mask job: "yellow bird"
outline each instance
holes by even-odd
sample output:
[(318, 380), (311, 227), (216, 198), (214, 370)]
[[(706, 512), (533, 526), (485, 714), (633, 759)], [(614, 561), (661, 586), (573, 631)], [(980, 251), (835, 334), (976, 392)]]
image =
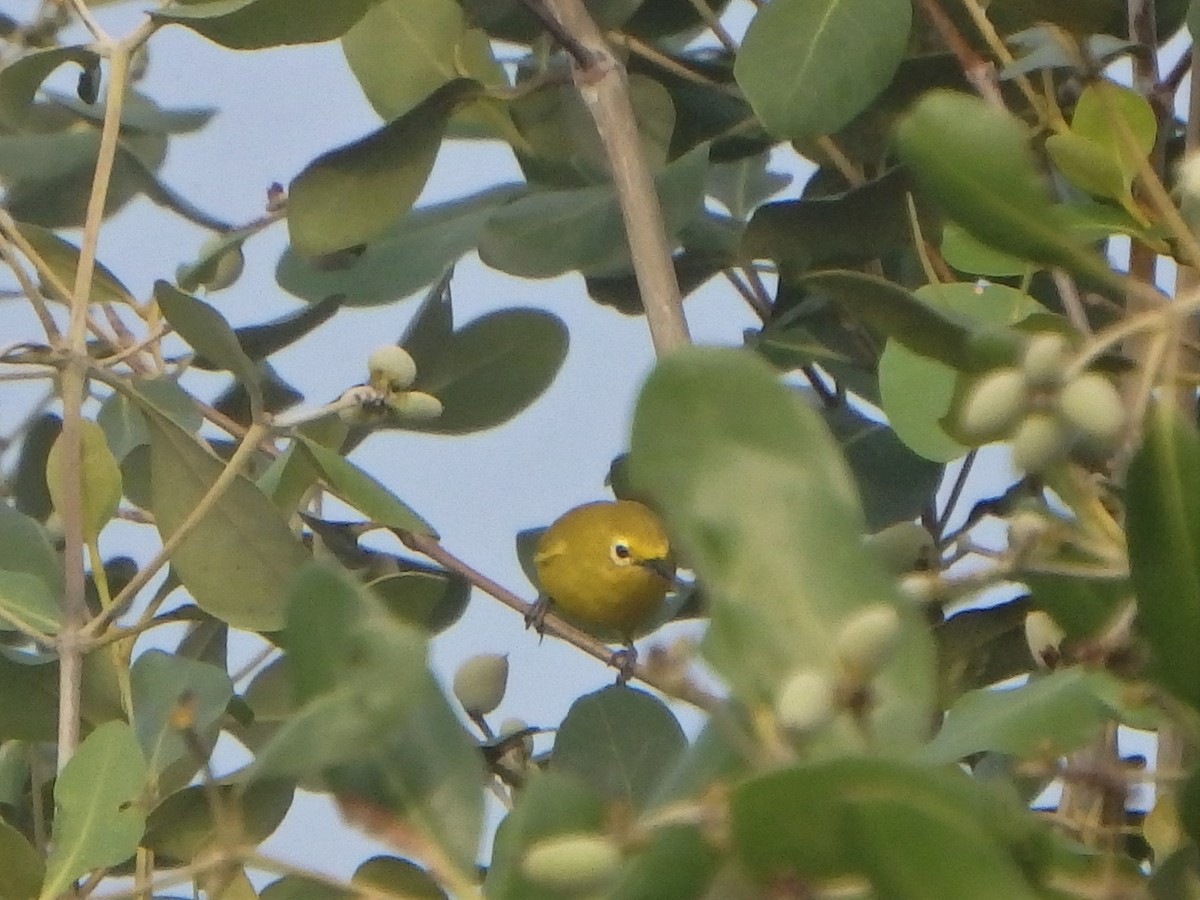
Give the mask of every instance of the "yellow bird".
[[(592, 626), (618, 634), (627, 645), (653, 620), (673, 582), (674, 569), (668, 537), (658, 516), (643, 504), (628, 500), (592, 502), (573, 508), (554, 521), (541, 536), (534, 555), (534, 562), (543, 593), (556, 608), (584, 627)], [(545, 605), (531, 617), (531, 624), (538, 624)]]

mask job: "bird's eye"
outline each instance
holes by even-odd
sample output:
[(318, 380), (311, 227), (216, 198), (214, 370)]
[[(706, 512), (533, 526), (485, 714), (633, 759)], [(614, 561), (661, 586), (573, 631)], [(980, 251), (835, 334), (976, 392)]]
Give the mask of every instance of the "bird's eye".
[(619, 562), (628, 561), (632, 555), (631, 549), (627, 543), (623, 541), (616, 541), (612, 546), (612, 554), (614, 559)]

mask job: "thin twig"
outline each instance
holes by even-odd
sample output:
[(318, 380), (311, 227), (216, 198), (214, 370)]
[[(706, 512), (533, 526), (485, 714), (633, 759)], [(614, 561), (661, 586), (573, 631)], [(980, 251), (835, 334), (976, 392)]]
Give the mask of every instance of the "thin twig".
[(577, 65), (585, 69), (591, 67), (595, 61), (593, 55), (583, 43), (562, 24), (543, 0), (519, 0), (522, 4), (540, 23), (559, 45), (571, 55)]
[(730, 54), (736, 55), (739, 47), (728, 31), (721, 22), (719, 17), (705, 0), (688, 0), (707, 27), (711, 30), (717, 39)]
[(594, 122), (605, 151), (623, 219), (633, 265), (655, 350), (661, 355), (690, 342), (670, 246), (654, 182), (646, 162), (622, 64), (609, 49), (582, 0), (547, 0), (547, 5), (564, 30), (587, 50), (587, 57), (574, 56), (575, 83)]
[(23, 292), (25, 297), (33, 308), (46, 334), (49, 344), (56, 346), (61, 342), (62, 336), (55, 321), (49, 312), (46, 299), (38, 287), (28, 275), (13, 251), (11, 242), (0, 232), (0, 257), (12, 272)]
[(1004, 104), (996, 80), (995, 67), (972, 48), (936, 0), (918, 0), (918, 4), (949, 50), (955, 55), (963, 72), (967, 79), (984, 99), (994, 106), (1003, 108)]
[(763, 305), (753, 290), (741, 279), (733, 268), (726, 267), (721, 270), (722, 274), (735, 290), (741, 296), (760, 319), (764, 323), (770, 318), (771, 310), (769, 305)]
[(941, 514), (937, 519), (936, 524), (937, 537), (940, 539), (949, 523), (960, 499), (978, 452), (974, 447), (965, 456), (957, 473), (946, 503)]

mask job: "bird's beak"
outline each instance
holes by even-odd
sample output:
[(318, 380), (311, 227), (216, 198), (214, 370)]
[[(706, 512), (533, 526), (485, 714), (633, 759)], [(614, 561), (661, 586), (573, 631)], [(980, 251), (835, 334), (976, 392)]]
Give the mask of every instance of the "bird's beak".
[(649, 569), (664, 579), (670, 582), (674, 582), (675, 570), (675, 566), (671, 560), (662, 558), (647, 559), (639, 560), (639, 565)]

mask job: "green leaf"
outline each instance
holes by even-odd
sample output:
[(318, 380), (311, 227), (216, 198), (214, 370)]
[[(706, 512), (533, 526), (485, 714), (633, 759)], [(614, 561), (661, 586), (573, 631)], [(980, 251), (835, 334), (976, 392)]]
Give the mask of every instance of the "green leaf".
[[(70, 289), (74, 287), (75, 275), (79, 260), (79, 251), (77, 247), (49, 230), (30, 223), (17, 223), (17, 230), (30, 244), (64, 285)], [(132, 304), (134, 300), (128, 289), (103, 263), (96, 261), (91, 284), (90, 298), (92, 302)], [(67, 299), (62, 297), (43, 280), (42, 286), (49, 296), (62, 300)]]
[(380, 889), (410, 900), (446, 900), (446, 894), (426, 871), (407, 860), (395, 857), (375, 856), (363, 862), (356, 870), (351, 879), (352, 884)]
[(85, 69), (98, 65), (99, 57), (96, 52), (81, 45), (36, 50), (26, 54), (4, 66), (0, 71), (0, 118), (12, 129), (19, 129), (26, 121), (37, 91), (48, 76), (57, 68), (67, 62), (73, 62)]
[[(15, 468), (8, 476), (14, 502), (18, 510), (38, 522), (44, 522), (52, 511), (52, 505), (46, 481), (46, 458), (61, 429), (61, 419), (53, 413), (45, 413), (35, 418), (26, 429)], [(5, 564), (5, 568), (18, 569), (18, 566)], [(3, 551), (0, 551), (0, 562), (4, 561)]]
[(196, 260), (177, 269), (176, 281), (180, 289), (186, 292), (192, 292), (202, 289), (209, 291), (219, 291), (231, 286), (241, 275), (244, 268), (245, 260), (242, 246), (251, 233), (245, 229), (238, 229), (231, 232), (212, 236), (201, 245)]
[[(1138, 170), (1138, 164), (1149, 156), (1155, 144), (1157, 132), (1157, 118), (1149, 102), (1139, 92), (1107, 80), (1100, 80), (1088, 84), (1081, 93), (1072, 116), (1071, 132), (1104, 146), (1113, 154), (1127, 179), (1131, 180)], [(1136, 147), (1127, 149), (1121, 137), (1118, 122), (1124, 122)]]
[(409, 624), (433, 634), (440, 633), (458, 621), (465, 610), (470, 598), (470, 584), (458, 574), (421, 571), (404, 571), (393, 575), (387, 575), (369, 582), (367, 586), (380, 600), (392, 615)]
[(412, 388), (435, 395), (445, 407), (440, 418), (397, 423), (406, 430), (443, 434), (462, 434), (490, 428), (510, 420), (534, 402), (552, 383), (566, 356), (568, 341), (567, 329), (558, 317), (541, 310), (513, 308), (486, 314), (456, 331), (436, 349), (431, 345), (414, 356), (418, 363), (418, 376)]
[(228, 370), (255, 396), (259, 391), (259, 372), (245, 352), (233, 330), (219, 312), (210, 305), (179, 290), (165, 281), (158, 280), (154, 286), (154, 296), (163, 314), (180, 336), (211, 364)]
[(0, 569), (11, 572), (28, 574), (41, 582), (47, 592), (53, 597), (59, 597), (62, 589), (62, 574), (58, 557), (50, 543), (42, 526), (35, 520), (19, 512), (7, 503), (0, 502)]
[(382, 119), (391, 120), (407, 112), (442, 85), (465, 73), (457, 66), (456, 51), (467, 26), (461, 6), (453, 0), (425, 0), (418, 4), (402, 0), (385, 0), (372, 6), (353, 28), (342, 37), (342, 48), (350, 68), (371, 105)]
[(951, 91), (933, 91), (924, 95), (898, 125), (895, 139), (897, 152), (924, 191), (970, 234), (995, 249), (1035, 262), (1062, 266), (1085, 273), (1107, 275), (1107, 266), (1071, 236), (1072, 217), (1065, 209), (1052, 205), (1033, 162), (1027, 128), (1018, 118), (975, 97)]
[[(252, 361), (259, 361), (305, 337), (319, 326), (333, 317), (343, 303), (343, 297), (333, 295), (295, 312), (266, 323), (234, 329), (233, 333), (243, 353)], [(194, 367), (204, 369), (227, 368), (219, 363), (201, 355), (192, 362)]]
[(839, 195), (768, 203), (755, 210), (742, 239), (742, 253), (749, 258), (768, 257), (796, 271), (833, 266), (853, 266), (909, 246), (912, 241), (908, 202), (911, 186), (904, 170), (897, 168), (874, 180)]
[(30, 900), (37, 895), (44, 879), (45, 869), (41, 854), (31, 846), (22, 833), (0, 818), (0, 859), (4, 859), (4, 866), (0, 868), (0, 896), (6, 900)]
[(550, 763), (552, 770), (571, 774), (609, 800), (618, 801), (632, 809), (639, 809), (647, 803), (661, 780), (687, 746), (687, 741), (677, 720), (663, 703), (648, 693), (623, 686), (611, 686), (575, 700), (558, 730)]
[(765, 127), (780, 139), (814, 138), (837, 131), (871, 103), (890, 82), (907, 48), (912, 12), (911, 4), (902, 0), (776, 0), (759, 8), (748, 28), (734, 67), (736, 78)]
[[(895, 432), (906, 445), (927, 459), (945, 462), (962, 456), (967, 449), (947, 433), (941, 423), (953, 408), (959, 372), (944, 362), (919, 355), (899, 340), (889, 340), (879, 361), (879, 377), (882, 408)], [(1027, 294), (1003, 285), (964, 283), (925, 285), (913, 293), (918, 299), (970, 322), (981, 330), (1012, 325), (1033, 314), (1047, 311)]]
[(465, 870), (473, 869), (483, 817), (483, 760), (426, 667), (426, 647), (420, 633), (389, 616), (376, 600), (339, 572), (314, 565), (305, 568), (295, 580), (283, 640), (295, 693), (302, 706), (260, 752), (250, 772), (253, 778), (284, 775), (323, 776), (346, 804), (363, 801), (395, 817), (437, 844), (454, 864)]
[(463, 199), (414, 209), (386, 229), (382, 235), (368, 243), (360, 255), (309, 260), (290, 248), (281, 256), (276, 269), (276, 280), (283, 289), (310, 302), (338, 294), (347, 306), (373, 306), (407, 297), (440, 278), (451, 265), (474, 248), (488, 219), (496, 209), (523, 191), (518, 185), (501, 185)]
[(771, 159), (769, 153), (761, 153), (721, 164), (714, 164), (710, 170), (707, 185), (707, 194), (724, 205), (734, 219), (745, 222), (761, 203), (792, 183), (792, 175), (768, 169)]
[(292, 804), (295, 786), (292, 782), (281, 780), (264, 780), (248, 785), (240, 784), (190, 785), (165, 797), (149, 814), (143, 845), (157, 854), (160, 865), (187, 865), (212, 849), (220, 834), (214, 819), (210, 791), (214, 789), (221, 799), (222, 808), (234, 815), (242, 831), (242, 838), (249, 844), (259, 844), (272, 834), (282, 821)]
[(26, 635), (31, 633), (52, 636), (58, 632), (62, 618), (60, 609), (55, 596), (41, 578), (28, 573), (0, 570), (0, 631), (7, 631), (15, 626)]
[(448, 82), (408, 112), (360, 140), (325, 153), (308, 165), (289, 185), (289, 238), (296, 251), (307, 256), (318, 256), (352, 248), (380, 237), (392, 223), (411, 208), (424, 186), (438, 151), (447, 119), (462, 103), (479, 95), (482, 86), (467, 78)]
[(878, 896), (896, 900), (1035, 900), (1039, 897), (1023, 874), (1038, 833), (1024, 810), (1005, 806), (958, 773), (920, 768), (911, 764), (862, 758), (795, 767), (752, 778), (735, 788), (730, 801), (730, 826), (735, 854), (751, 875), (765, 884), (789, 875), (821, 880), (859, 873), (869, 879)]
[(226, 671), (209, 664), (152, 649), (140, 654), (130, 672), (134, 712), (133, 720), (139, 744), (152, 772), (160, 773), (189, 752), (180, 730), (174, 723), (181, 703), (188, 706), (188, 728), (202, 736), (224, 713), (233, 694), (233, 686)]
[(436, 533), (428, 523), (401, 501), (382, 483), (334, 451), (300, 435), (297, 444), (331, 487), (341, 495), (343, 500), (360, 511), (375, 524), (388, 528), (436, 537)]
[(1029, 672), (1034, 663), (1024, 633), (1025, 617), (1032, 607), (1027, 598), (1019, 599), (985, 608), (964, 610), (951, 616), (937, 626), (934, 633), (938, 646), (940, 684), (939, 693), (939, 708), (945, 709), (968, 690), (991, 685)]
[(491, 900), (560, 900), (561, 894), (532, 883), (521, 873), (520, 864), (524, 851), (540, 839), (559, 834), (586, 832), (597, 833), (603, 830), (605, 804), (600, 796), (574, 778), (554, 772), (534, 771), (520, 796), (518, 803), (502, 822), (496, 832), (491, 864), (485, 878), (484, 893)]
[[(902, 623), (897, 653), (877, 675), (878, 703), (870, 710), (872, 733), (879, 745), (897, 751), (920, 741), (933, 693), (933, 653), (929, 637), (912, 606), (900, 602), (892, 579), (861, 543), (864, 521), (852, 477), (820, 415), (782, 384), (766, 364), (745, 351), (695, 348), (674, 353), (656, 367), (639, 398), (633, 426), (630, 472), (633, 485), (656, 500), (680, 549), (711, 596), (711, 622), (702, 646), (705, 656), (739, 699), (752, 705), (772, 700), (796, 669), (835, 667), (833, 640), (847, 618), (868, 603), (893, 604)], [(847, 720), (831, 725), (828, 740), (844, 749), (862, 740)]]
[[(480, 257), (487, 265), (509, 274), (532, 278), (550, 278), (576, 269), (593, 275), (625, 270), (630, 264), (623, 222), (614, 189), (608, 184), (567, 190), (547, 190), (526, 194), (498, 210), (490, 219), (479, 242)], [(708, 165), (708, 144), (701, 144), (656, 174), (655, 181), (668, 237), (673, 237), (699, 212)]]
[(942, 466), (920, 457), (901, 442), (891, 427), (861, 415), (847, 404), (822, 410), (822, 414), (839, 443), (854, 476), (863, 503), (867, 530), (874, 531), (891, 524), (916, 518), (935, 495), (942, 476)]
[(999, 752), (1022, 758), (1067, 754), (1082, 745), (1115, 715), (1106, 698), (1120, 689), (1120, 682), (1107, 673), (1072, 666), (1035, 679), (1015, 688), (975, 690), (962, 695), (948, 711), (943, 727), (934, 738), (920, 753), (920, 758), (932, 764), (952, 763), (972, 754), (986, 751)]
[(979, 275), (1004, 277), (1025, 276), (1032, 268), (1028, 262), (992, 249), (974, 238), (960, 226), (950, 221), (943, 225), (940, 249), (941, 255), (950, 266), (962, 272)]
[[(81, 420), (79, 424), (80, 445), (78, 462), (67, 458), (67, 452), (61, 433), (47, 455), (47, 484), (56, 510), (62, 515), (72, 502), (78, 503), (82, 520), (84, 541), (93, 542), (107, 523), (116, 513), (122, 493), (121, 471), (107, 444), (103, 431), (96, 423), (89, 420)], [(64, 466), (78, 467), (80, 494), (77, 498), (67, 496), (66, 491)]]
[(861, 273), (835, 270), (806, 276), (802, 284), (831, 298), (853, 315), (920, 356), (940, 361), (954, 368), (966, 368), (969, 364), (969, 339), (971, 330), (966, 320), (950, 310), (938, 307), (918, 294), (911, 293), (889, 281)]
[[(273, 631), (283, 625), (284, 592), (293, 575), (309, 557), (270, 501), (248, 479), (239, 475), (205, 517), (190, 531), (172, 555), (172, 567), (199, 607), (237, 628)], [(162, 539), (168, 540), (201, 501), (224, 469), (224, 464), (196, 439), (164, 416), (157, 408), (146, 403), (142, 410), (149, 430), (152, 489), (151, 508)]]
[(40, 896), (41, 900), (51, 900), (65, 891), (75, 879), (93, 869), (117, 865), (133, 855), (144, 832), (146, 815), (140, 801), (147, 779), (146, 765), (131, 727), (124, 722), (114, 721), (100, 726), (85, 738), (56, 781), (54, 791), (56, 814), (53, 827), (52, 846), (46, 865), (47, 872)]
[(1179, 697), (1200, 709), (1200, 655), (1195, 651), (1200, 639), (1200, 508), (1189, 501), (1200, 488), (1200, 434), (1169, 399), (1153, 402), (1147, 419), (1144, 443), (1131, 462), (1126, 491), (1127, 535), (1132, 582), (1138, 597), (1138, 626), (1151, 650), (1150, 670), (1154, 678)]
[(1034, 605), (1049, 614), (1066, 633), (1067, 637), (1076, 639), (1097, 637), (1106, 626), (1110, 625), (1122, 606), (1132, 597), (1133, 589), (1127, 578), (1087, 578), (1082, 576), (1037, 572), (1021, 573), (1020, 578), (1030, 589)]
[(332, 4), (324, 0), (210, 0), (203, 2), (177, 0), (151, 14), (158, 22), (184, 25), (213, 41), (233, 49), (257, 49), (281, 45), (323, 42), (337, 38), (350, 29), (371, 5), (374, 0), (340, 0)]

